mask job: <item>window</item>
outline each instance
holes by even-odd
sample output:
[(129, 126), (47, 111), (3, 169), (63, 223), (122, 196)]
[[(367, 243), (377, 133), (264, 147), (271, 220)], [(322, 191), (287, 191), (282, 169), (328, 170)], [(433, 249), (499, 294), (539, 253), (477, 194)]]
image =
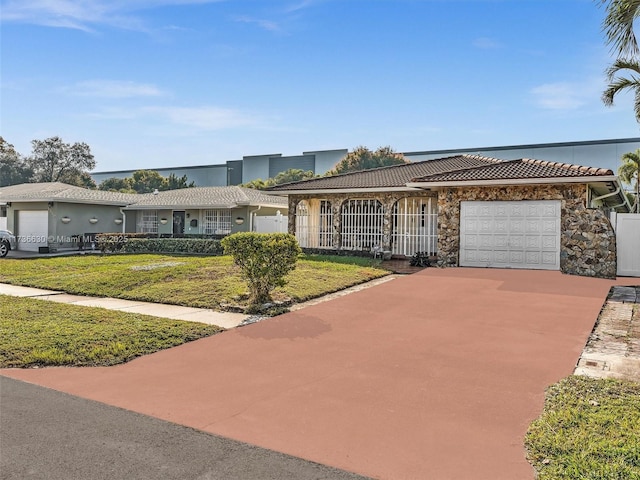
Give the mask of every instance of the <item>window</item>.
[(297, 204), (296, 211), (296, 237), (301, 248), (309, 247), (311, 243), (311, 238), (310, 240), (311, 232), (309, 226), (309, 205), (307, 201), (302, 200)]
[(205, 210), (203, 216), (203, 233), (209, 235), (226, 235), (231, 233), (231, 211), (227, 209), (213, 209), (211, 210)]
[(333, 244), (333, 217), (331, 203), (326, 200), (320, 200), (319, 227), (319, 248), (332, 248)]
[(148, 211), (140, 211), (138, 215), (139, 220), (138, 223), (139, 228), (139, 232), (144, 233), (158, 233), (158, 218), (156, 210), (150, 210)]

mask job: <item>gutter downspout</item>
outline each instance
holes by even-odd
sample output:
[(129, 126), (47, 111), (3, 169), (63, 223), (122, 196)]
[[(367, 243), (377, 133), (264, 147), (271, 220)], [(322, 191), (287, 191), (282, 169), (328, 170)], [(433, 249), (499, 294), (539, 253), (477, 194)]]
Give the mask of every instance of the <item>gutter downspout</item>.
[[(591, 199), (590, 203), (590, 207), (593, 208), (593, 202), (610, 197), (617, 195), (621, 192), (622, 188), (618, 182), (616, 182), (618, 188), (613, 192), (603, 195)], [(625, 204), (630, 212), (631, 211), (631, 207), (629, 204), (625, 194), (623, 193), (622, 197), (623, 201), (622, 203), (613, 207), (614, 209)]]
[(254, 214), (260, 210), (262, 206), (263, 205), (259, 205), (257, 209), (252, 211), (249, 211), (249, 231), (252, 232), (253, 232), (253, 220)]
[(119, 210), (122, 215), (123, 219), (122, 228), (122, 232), (120, 233), (126, 233), (126, 215), (125, 211), (121, 208)]

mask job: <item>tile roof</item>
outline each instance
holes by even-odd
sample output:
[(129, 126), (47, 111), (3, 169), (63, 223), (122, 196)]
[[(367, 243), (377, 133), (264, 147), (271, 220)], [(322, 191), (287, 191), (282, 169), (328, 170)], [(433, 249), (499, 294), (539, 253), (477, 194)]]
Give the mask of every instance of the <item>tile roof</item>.
[(288, 204), (286, 199), (267, 194), (258, 190), (234, 186), (224, 187), (198, 187), (158, 192), (157, 194), (150, 193), (138, 195), (135, 202), (127, 209), (172, 207), (193, 208), (201, 207), (214, 208), (229, 208), (246, 205), (252, 206), (269, 205), (286, 208)]
[(184, 208), (192, 207), (225, 208), (247, 205), (251, 206), (266, 205), (287, 208), (287, 202), (285, 198), (276, 197), (257, 190), (234, 186), (224, 187), (199, 187), (166, 191), (155, 194), (128, 194), (88, 189), (57, 182), (49, 183), (29, 183), (4, 187), (0, 187), (0, 202), (31, 202), (64, 201), (74, 203), (99, 204), (107, 204), (125, 206), (134, 210), (136, 205), (145, 208), (177, 207)]
[(0, 187), (0, 200), (4, 202), (9, 201), (24, 201), (28, 202), (41, 201), (64, 201), (82, 203), (125, 205), (134, 201), (138, 195), (87, 189), (58, 182), (51, 182), (49, 183), (26, 183), (12, 186)]
[(440, 182), (475, 181), (494, 180), (529, 179), (542, 179), (573, 177), (587, 177), (610, 176), (614, 174), (611, 170), (561, 163), (530, 159), (518, 159), (520, 160), (505, 161), (497, 163), (454, 171), (433, 174), (414, 178), (413, 182), (419, 183)]
[(492, 165), (501, 161), (497, 159), (475, 155), (464, 154), (445, 158), (379, 168), (308, 180), (278, 185), (267, 190), (277, 192), (308, 190), (316, 190), (368, 188), (378, 188), (403, 187), (414, 178), (481, 166)]

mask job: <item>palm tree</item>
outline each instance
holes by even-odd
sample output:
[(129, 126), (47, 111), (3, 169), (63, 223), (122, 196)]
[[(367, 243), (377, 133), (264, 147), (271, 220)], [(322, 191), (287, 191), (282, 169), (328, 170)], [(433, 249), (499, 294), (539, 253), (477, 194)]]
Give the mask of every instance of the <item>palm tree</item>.
[(636, 18), (640, 17), (640, 0), (602, 0), (602, 3), (608, 3), (606, 10), (607, 14), (603, 23), (603, 28), (607, 38), (607, 43), (613, 46), (619, 56), (636, 56), (640, 51), (633, 29), (633, 24)]
[[(602, 100), (606, 106), (613, 106), (615, 95), (624, 90), (630, 90), (635, 94), (634, 109), (636, 120), (640, 123), (640, 63), (636, 60), (617, 59), (607, 71), (607, 77), (609, 84), (607, 88), (602, 95)], [(632, 74), (628, 77), (617, 76), (623, 70), (627, 70)]]
[(624, 182), (632, 185), (635, 181), (635, 201), (633, 209), (635, 213), (640, 213), (640, 149), (638, 149), (634, 152), (630, 152), (623, 154), (621, 158), (622, 164), (618, 170), (618, 175)]

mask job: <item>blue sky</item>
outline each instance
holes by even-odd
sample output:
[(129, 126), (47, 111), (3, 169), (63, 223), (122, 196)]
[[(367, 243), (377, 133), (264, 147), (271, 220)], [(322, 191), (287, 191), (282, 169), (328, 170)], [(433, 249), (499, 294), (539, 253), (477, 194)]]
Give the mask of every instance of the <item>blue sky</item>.
[(640, 136), (630, 97), (621, 96), (613, 108), (604, 107), (599, 97), (606, 84), (604, 71), (612, 59), (600, 28), (604, 12), (596, 0), (55, 0), (0, 0), (1, 38), (1, 79), (0, 134), (22, 154), (31, 153), (30, 141), (57, 135), (67, 142), (88, 142), (96, 158), (98, 171), (222, 163), (248, 155), (275, 153), (294, 155), (310, 150), (389, 145), (399, 151), (408, 151), (620, 138)]

